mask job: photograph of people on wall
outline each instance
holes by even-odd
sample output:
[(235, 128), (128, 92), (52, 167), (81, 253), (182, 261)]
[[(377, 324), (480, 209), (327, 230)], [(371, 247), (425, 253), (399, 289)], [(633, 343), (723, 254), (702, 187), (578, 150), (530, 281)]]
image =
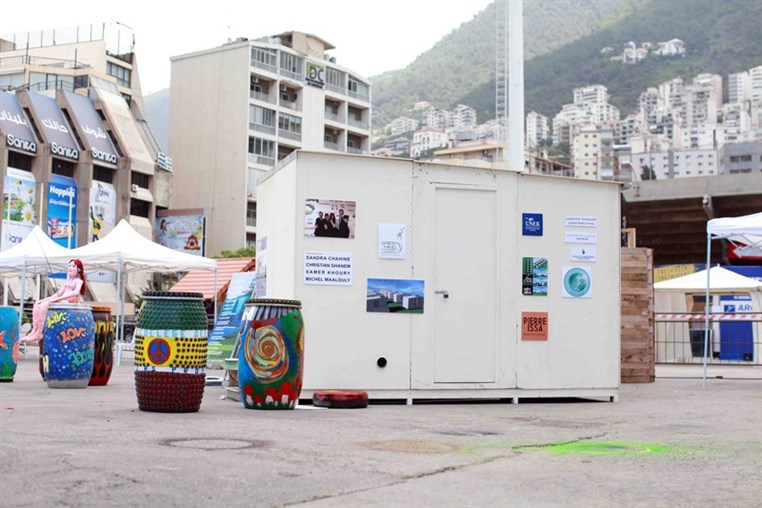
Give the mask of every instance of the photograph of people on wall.
[(355, 206), (355, 202), (347, 201), (308, 199), (305, 205), (305, 236), (316, 237), (354, 238)]

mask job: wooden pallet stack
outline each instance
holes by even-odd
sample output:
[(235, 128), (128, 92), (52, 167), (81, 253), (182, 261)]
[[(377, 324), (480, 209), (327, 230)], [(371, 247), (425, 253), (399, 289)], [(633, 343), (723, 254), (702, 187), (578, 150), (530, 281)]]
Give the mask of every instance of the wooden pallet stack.
[(650, 248), (631, 248), (621, 248), (621, 383), (640, 383), (653, 382), (655, 378), (653, 295), (653, 254)]

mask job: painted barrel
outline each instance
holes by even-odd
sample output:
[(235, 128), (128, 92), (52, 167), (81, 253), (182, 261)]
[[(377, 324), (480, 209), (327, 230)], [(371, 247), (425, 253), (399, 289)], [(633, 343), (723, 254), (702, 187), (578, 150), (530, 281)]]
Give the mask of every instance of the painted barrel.
[(44, 349), (43, 356), (43, 364), (47, 385), (51, 388), (87, 388), (93, 369), (95, 329), (91, 306), (85, 304), (55, 303), (49, 306), (43, 330)]
[(110, 378), (113, 369), (115, 330), (115, 324), (111, 318), (111, 308), (106, 305), (93, 305), (92, 310), (95, 328), (95, 344), (93, 372), (89, 382), (89, 386), (103, 386), (107, 384)]
[(12, 382), (17, 368), (19, 351), (19, 323), (18, 319), (19, 315), (16, 308), (8, 306), (0, 306), (0, 382)]
[(202, 293), (146, 292), (143, 296), (143, 302), (138, 317), (135, 335), (135, 380), (139, 409), (144, 411), (165, 412), (195, 412), (200, 409), (205, 385), (208, 339), (207, 319)]
[(304, 325), (301, 309), (301, 302), (296, 300), (254, 298), (247, 301), (243, 317), (244, 321), (240, 337), (241, 347), (239, 355), (238, 382), (244, 407), (248, 409), (292, 409), (296, 406), (302, 387), (304, 359)]

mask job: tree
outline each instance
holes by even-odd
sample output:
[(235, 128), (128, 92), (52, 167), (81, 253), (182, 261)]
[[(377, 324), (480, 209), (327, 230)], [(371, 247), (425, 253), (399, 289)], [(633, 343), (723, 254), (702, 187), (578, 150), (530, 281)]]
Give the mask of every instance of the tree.
[(253, 247), (245, 247), (239, 249), (235, 251), (227, 250), (222, 251), (217, 258), (245, 258), (247, 257), (252, 258), (256, 258), (256, 249)]

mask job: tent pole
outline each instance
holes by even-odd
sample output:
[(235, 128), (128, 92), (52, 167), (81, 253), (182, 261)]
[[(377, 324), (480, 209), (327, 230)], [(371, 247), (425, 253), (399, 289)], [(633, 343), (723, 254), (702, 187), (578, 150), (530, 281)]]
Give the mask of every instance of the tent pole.
[[(121, 282), (121, 289), (118, 296), (118, 300), (119, 312), (122, 317), (121, 321), (120, 334), (120, 339), (123, 343), (124, 339), (124, 301), (126, 293), (126, 273)], [(118, 258), (118, 262), (119, 274), (121, 275), (123, 271), (123, 263), (122, 259), (121, 252)]]
[(216, 322), (217, 313), (218, 305), (218, 269), (215, 265), (214, 274), (214, 317), (213, 315), (215, 324)]
[(123, 321), (123, 316), (120, 315), (120, 311), (119, 304), (121, 296), (121, 283), (122, 285), (121, 276), (121, 264), (119, 264), (117, 268), (117, 294), (116, 311), (116, 315), (117, 341), (121, 342), (122, 339), (121, 334), (121, 330), (120, 326)]
[(20, 306), (20, 310), (18, 327), (18, 332), (19, 340), (21, 337), (21, 327), (23, 324), (24, 302), (25, 298), (25, 293), (26, 271), (27, 263), (25, 258), (22, 273), (21, 285)]
[(707, 230), (707, 259), (706, 266), (707, 278), (705, 298), (704, 344), (702, 388), (706, 390), (707, 368), (708, 343), (709, 339), (709, 324), (710, 300), (710, 285), (711, 239), (711, 233)]

